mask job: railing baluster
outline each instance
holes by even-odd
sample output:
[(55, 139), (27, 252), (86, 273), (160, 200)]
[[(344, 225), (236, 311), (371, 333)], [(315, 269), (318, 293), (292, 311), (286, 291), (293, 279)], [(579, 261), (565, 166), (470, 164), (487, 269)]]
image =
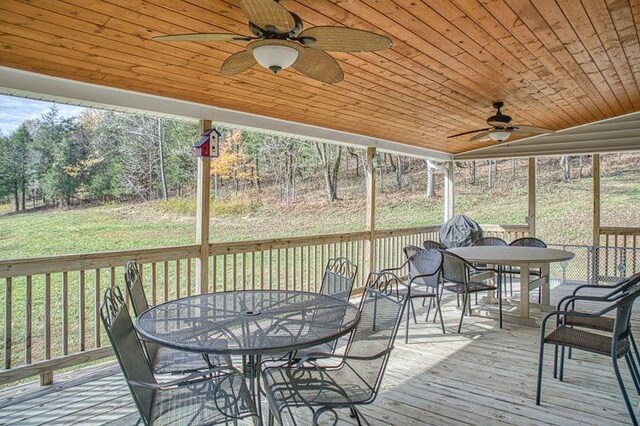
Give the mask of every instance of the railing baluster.
[(164, 299), (163, 301), (165, 302), (169, 300), (169, 274), (168, 261), (164, 261), (163, 264), (163, 276), (164, 294)]
[[(62, 340), (63, 355), (68, 355), (68, 271), (63, 272), (62, 291)], [(115, 276), (116, 275), (112, 274), (112, 279), (115, 283)]]
[(191, 258), (187, 258), (186, 261), (187, 269), (186, 273), (187, 289), (187, 295), (191, 297), (192, 291), (192, 282), (191, 277), (192, 271), (191, 273), (192, 267)]
[(255, 274), (256, 270), (255, 257), (256, 252), (252, 250), (251, 255), (251, 286), (252, 290), (256, 290), (255, 281)]
[(222, 259), (223, 261), (223, 277), (222, 275), (223, 280), (222, 285), (223, 283), (222, 291), (226, 291), (228, 290), (227, 281), (227, 255), (223, 255)]
[(178, 299), (180, 298), (181, 283), (180, 264), (180, 260), (176, 260), (175, 271), (175, 298)]
[(237, 257), (235, 252), (232, 256), (233, 261), (232, 265), (233, 279), (232, 284), (233, 282), (233, 288), (232, 286), (233, 291), (237, 291)]
[(264, 250), (261, 250), (260, 253), (260, 289), (264, 291), (265, 286), (263, 285), (265, 284), (264, 277), (265, 270), (264, 267), (265, 258), (265, 254)]
[(81, 352), (85, 351), (85, 330), (86, 324), (85, 301), (85, 271), (81, 269), (80, 273), (79, 286), (79, 338), (80, 350)]
[(25, 364), (31, 364), (32, 360), (32, 302), (33, 304), (32, 296), (32, 275), (27, 275), (25, 282)]
[(285, 290), (289, 290), (289, 248), (284, 248), (285, 254)]
[(151, 265), (151, 282), (152, 288), (151, 286), (152, 305), (156, 306), (157, 302), (157, 266), (155, 262), (154, 261)]
[(4, 368), (7, 369), (11, 368), (12, 362), (12, 299), (12, 278), (8, 277), (5, 281), (5, 315), (4, 338), (5, 345), (4, 360)]
[(51, 328), (52, 324), (51, 311), (51, 274), (45, 274), (44, 312), (45, 331), (44, 336), (44, 356), (47, 360), (51, 358)]
[(217, 292), (217, 283), (218, 282), (217, 275), (217, 269), (218, 257), (217, 255), (213, 255), (211, 259), (212, 267), (212, 292)]
[(98, 267), (95, 270), (95, 302), (94, 311), (95, 343), (95, 347), (98, 348), (101, 346), (101, 339), (100, 312), (101, 290), (101, 277), (100, 275), (101, 271)]
[(247, 284), (247, 279), (246, 275), (247, 269), (247, 253), (243, 251), (242, 256), (242, 267), (241, 269), (242, 273), (241, 278), (242, 276), (242, 288), (243, 290), (247, 290), (246, 286)]

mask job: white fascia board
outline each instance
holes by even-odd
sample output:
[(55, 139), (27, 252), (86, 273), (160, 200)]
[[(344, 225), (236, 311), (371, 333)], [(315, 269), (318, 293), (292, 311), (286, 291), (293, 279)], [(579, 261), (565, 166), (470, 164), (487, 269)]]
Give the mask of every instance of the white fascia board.
[(444, 152), (418, 147), (400, 142), (383, 139), (311, 125), (185, 101), (60, 78), (0, 66), (0, 94), (22, 97), (94, 108), (137, 113), (148, 113), (186, 120), (211, 120), (216, 123), (272, 132), (326, 142), (363, 148), (375, 147), (380, 151), (426, 159), (452, 161), (453, 155)]

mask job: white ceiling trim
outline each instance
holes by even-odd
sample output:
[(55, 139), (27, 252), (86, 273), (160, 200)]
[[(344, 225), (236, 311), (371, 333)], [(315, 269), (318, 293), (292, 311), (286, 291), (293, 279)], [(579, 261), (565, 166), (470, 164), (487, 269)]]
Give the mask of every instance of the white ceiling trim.
[(521, 157), (603, 153), (627, 151), (640, 151), (640, 112), (632, 113), (599, 121), (562, 130), (553, 134), (537, 136), (474, 150), (454, 155), (454, 160), (471, 160)]
[(336, 130), (227, 109), (191, 102), (70, 80), (0, 66), (0, 94), (15, 96), (94, 108), (139, 113), (147, 113), (189, 120), (212, 120), (216, 123), (272, 132), (362, 148), (375, 147), (381, 151), (415, 157), (449, 161), (453, 159), (452, 155), (444, 152), (412, 146), (398, 141), (386, 140), (353, 133)]

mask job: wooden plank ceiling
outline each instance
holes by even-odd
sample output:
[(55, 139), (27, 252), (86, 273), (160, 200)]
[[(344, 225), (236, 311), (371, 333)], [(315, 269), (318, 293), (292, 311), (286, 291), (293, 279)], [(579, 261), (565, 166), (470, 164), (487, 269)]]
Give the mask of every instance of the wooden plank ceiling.
[(489, 144), (467, 142), (467, 137), (445, 139), (446, 135), (485, 126), (484, 120), (492, 114), (491, 101), (502, 100), (507, 105), (502, 111), (513, 116), (514, 122), (560, 129), (640, 110), (640, 0), (313, 0), (282, 0), (281, 4), (304, 19), (305, 28), (321, 25), (349, 26), (386, 34), (392, 38), (395, 47), (387, 51), (354, 54), (332, 53), (344, 69), (346, 80), (336, 85), (322, 84), (287, 69), (276, 76), (258, 67), (236, 77), (221, 77), (218, 72), (223, 59), (244, 48), (242, 43), (160, 43), (149, 39), (156, 35), (192, 32), (232, 32), (250, 34), (236, 0), (76, 0), (1, 0), (0, 5), (0, 64), (19, 69), (222, 107), (377, 137), (456, 154)]

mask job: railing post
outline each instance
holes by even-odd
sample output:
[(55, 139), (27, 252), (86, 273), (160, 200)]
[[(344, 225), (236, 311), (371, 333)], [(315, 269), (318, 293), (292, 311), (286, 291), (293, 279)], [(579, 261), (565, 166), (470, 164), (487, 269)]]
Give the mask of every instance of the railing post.
[(536, 236), (536, 166), (536, 157), (529, 157), (528, 172), (528, 214), (529, 236), (534, 237)]
[(454, 175), (455, 167), (453, 162), (447, 162), (445, 166), (446, 169), (444, 179), (444, 221), (445, 223), (455, 215), (455, 184)]
[(368, 234), (368, 238), (365, 244), (365, 272), (364, 277), (366, 281), (369, 274), (375, 270), (375, 198), (376, 192), (374, 162), (376, 151), (376, 147), (367, 147), (367, 153), (366, 176), (366, 226)]
[(597, 247), (600, 245), (600, 154), (593, 154), (593, 161), (592, 171), (593, 179), (593, 245)]
[[(196, 285), (200, 290), (200, 294), (208, 293), (208, 274), (209, 254), (210, 206), (210, 157), (197, 157), (197, 201), (196, 224), (196, 244), (200, 246), (199, 256), (196, 260)], [(201, 120), (200, 123), (201, 132), (211, 128), (212, 124), (212, 120)]]

